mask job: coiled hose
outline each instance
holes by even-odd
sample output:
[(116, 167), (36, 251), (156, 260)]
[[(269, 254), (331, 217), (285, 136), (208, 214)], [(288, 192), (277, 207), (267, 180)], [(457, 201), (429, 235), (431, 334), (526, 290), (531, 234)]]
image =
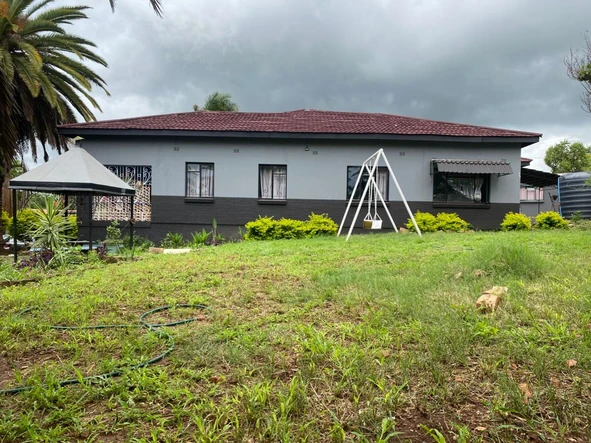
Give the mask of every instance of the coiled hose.
[[(150, 331), (155, 332), (158, 338), (166, 340), (168, 344), (168, 348), (161, 354), (148, 360), (135, 365), (117, 369), (106, 373), (73, 379), (69, 379), (58, 382), (58, 386), (64, 386), (76, 384), (80, 384), (84, 382), (95, 382), (104, 380), (121, 375), (126, 370), (134, 370), (142, 368), (160, 361), (170, 354), (175, 348), (175, 342), (173, 337), (161, 328), (170, 327), (193, 322), (200, 320), (201, 318), (195, 317), (167, 323), (149, 323), (145, 319), (151, 315), (160, 312), (176, 308), (187, 308), (198, 309), (204, 311), (207, 318), (211, 315), (211, 309), (205, 305), (197, 304), (177, 304), (158, 307), (143, 313), (139, 318), (139, 324), (104, 325), (84, 326), (65, 326), (57, 325), (49, 326), (49, 329), (58, 330), (108, 329), (117, 328), (125, 328), (144, 327)], [(16, 394), (31, 390), (40, 385), (30, 385), (15, 388), (0, 390), (0, 395), (5, 394)], [(34, 306), (21, 311), (16, 314), (17, 317), (36, 309)]]

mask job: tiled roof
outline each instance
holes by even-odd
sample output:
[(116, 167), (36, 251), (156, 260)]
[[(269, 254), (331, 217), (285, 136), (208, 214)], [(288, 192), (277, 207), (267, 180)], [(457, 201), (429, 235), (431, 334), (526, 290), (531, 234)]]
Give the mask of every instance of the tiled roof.
[(201, 111), (151, 116), (65, 125), (60, 126), (61, 129), (67, 129), (70, 134), (72, 129), (91, 130), (140, 130), (191, 131), (224, 132), (295, 133), (326, 134), (371, 134), (394, 135), (422, 135), (468, 137), (541, 137), (540, 133), (535, 133), (429, 120), (378, 113), (363, 113), (308, 110), (298, 110), (288, 112), (272, 113), (226, 112)]

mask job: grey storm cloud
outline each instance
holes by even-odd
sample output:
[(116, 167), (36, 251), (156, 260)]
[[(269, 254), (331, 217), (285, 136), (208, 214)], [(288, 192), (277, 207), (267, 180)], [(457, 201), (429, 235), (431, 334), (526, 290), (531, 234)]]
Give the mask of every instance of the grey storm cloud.
[(534, 158), (537, 168), (547, 145), (567, 136), (591, 143), (591, 116), (580, 109), (581, 86), (567, 77), (563, 61), (572, 48), (582, 45), (591, 15), (591, 2), (585, 0), (561, 2), (554, 0), (228, 0), (164, 0), (164, 18), (157, 18), (145, 0), (118, 0), (114, 15), (105, 0), (95, 0), (87, 22), (70, 30), (97, 43), (99, 53), (109, 62), (109, 69), (99, 69), (109, 86), (111, 96), (98, 95), (103, 112), (98, 119), (115, 118), (192, 110), (193, 103), (203, 104), (208, 94), (214, 91), (230, 92), (242, 111), (284, 111), (302, 108), (394, 113), (425, 118), (543, 132), (543, 142), (523, 151)]

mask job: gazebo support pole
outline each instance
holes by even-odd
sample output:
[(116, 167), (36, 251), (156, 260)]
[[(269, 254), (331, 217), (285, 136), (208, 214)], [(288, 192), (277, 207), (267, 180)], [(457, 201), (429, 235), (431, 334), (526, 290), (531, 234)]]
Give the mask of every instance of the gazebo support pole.
[(130, 239), (131, 257), (133, 260), (134, 250), (134, 232), (133, 228), (134, 216), (134, 197), (133, 195), (129, 198), (131, 198), (130, 219), (129, 223), (130, 227)]
[(92, 250), (92, 236), (93, 220), (93, 216), (92, 211), (93, 213), (93, 206), (92, 195), (90, 192), (88, 195), (89, 202), (88, 206), (89, 214), (89, 254)]
[(18, 256), (17, 247), (17, 190), (13, 188), (12, 193), (12, 198), (13, 220), (13, 248), (14, 260), (14, 264), (16, 264), (18, 259), (17, 254)]

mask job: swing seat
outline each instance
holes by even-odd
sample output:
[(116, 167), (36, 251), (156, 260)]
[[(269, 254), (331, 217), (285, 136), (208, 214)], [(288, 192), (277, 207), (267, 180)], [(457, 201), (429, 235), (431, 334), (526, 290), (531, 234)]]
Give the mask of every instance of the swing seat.
[(375, 218), (368, 214), (363, 221), (363, 228), (366, 229), (382, 229), (382, 221), (380, 217), (376, 213)]

